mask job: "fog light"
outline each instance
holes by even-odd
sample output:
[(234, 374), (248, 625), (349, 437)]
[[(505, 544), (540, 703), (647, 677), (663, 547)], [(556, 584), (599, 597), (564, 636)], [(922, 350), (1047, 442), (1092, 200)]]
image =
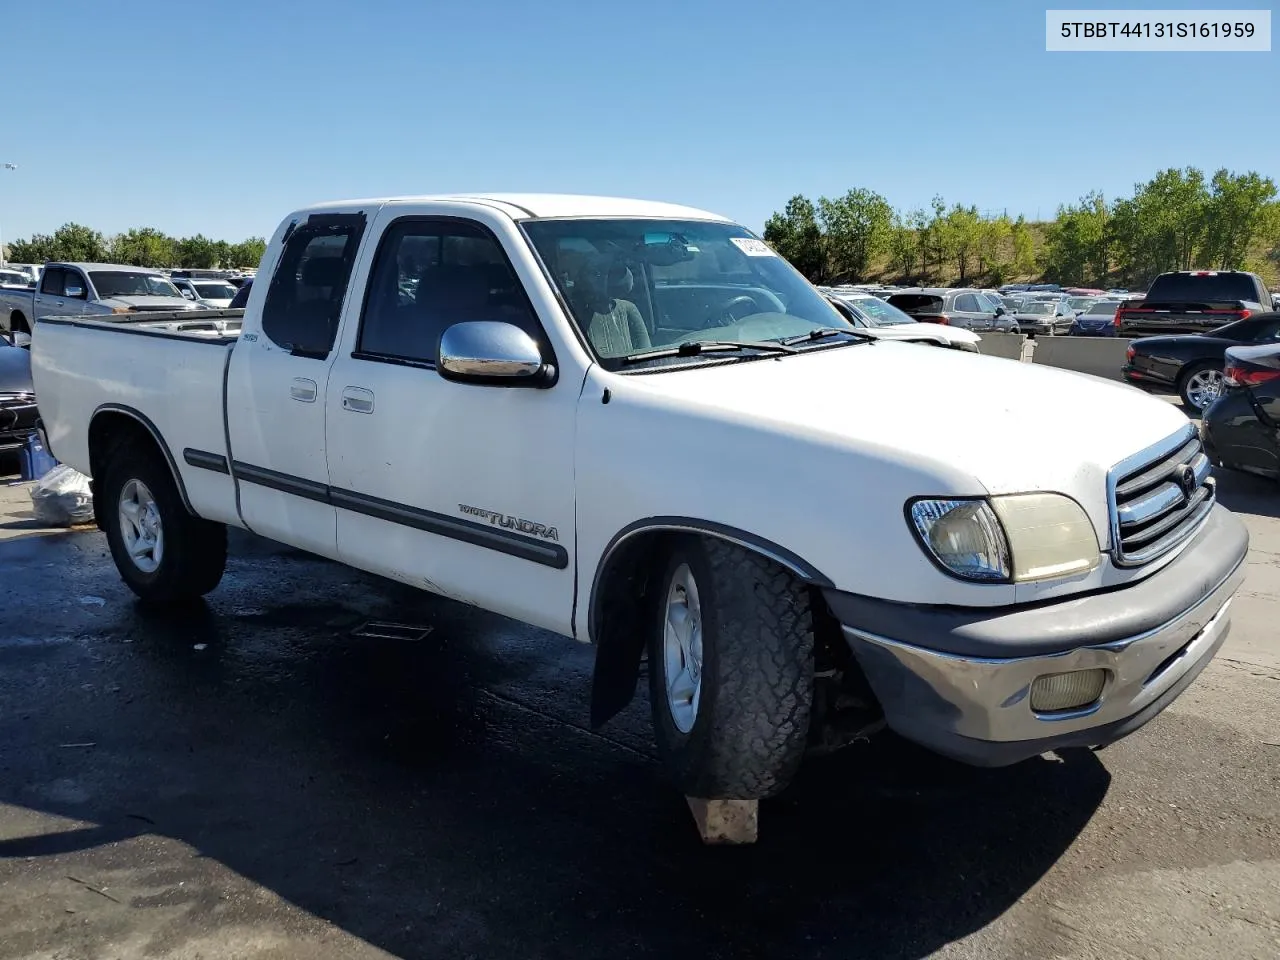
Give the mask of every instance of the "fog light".
[(1030, 701), (1032, 710), (1038, 713), (1048, 713), (1081, 708), (1095, 702), (1101, 695), (1106, 679), (1106, 671), (1101, 668), (1046, 675), (1037, 678), (1032, 684)]

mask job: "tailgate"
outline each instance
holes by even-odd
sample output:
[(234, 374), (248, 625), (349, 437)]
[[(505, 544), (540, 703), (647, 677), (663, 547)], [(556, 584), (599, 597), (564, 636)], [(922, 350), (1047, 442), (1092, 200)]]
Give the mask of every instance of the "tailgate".
[(1248, 316), (1250, 312), (1241, 301), (1144, 301), (1131, 306), (1122, 306), (1119, 310), (1122, 333), (1192, 333), (1212, 330)]

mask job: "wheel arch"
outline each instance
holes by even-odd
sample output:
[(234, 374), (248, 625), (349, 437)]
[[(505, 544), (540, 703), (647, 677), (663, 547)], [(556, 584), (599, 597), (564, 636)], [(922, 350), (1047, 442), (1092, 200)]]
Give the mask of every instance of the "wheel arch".
[[(182, 476), (163, 436), (153, 422), (142, 412), (122, 404), (109, 403), (100, 405), (91, 416), (88, 431), (88, 448), (91, 479), (98, 477), (107, 450), (114, 444), (120, 442), (127, 437), (141, 437), (153, 445), (162, 455), (177, 488), (181, 502), (188, 513), (196, 516), (189, 499)], [(100, 526), (99, 497), (94, 497), (95, 516)]]
[(633, 522), (614, 535), (598, 560), (588, 601), (587, 622), (588, 639), (597, 647), (591, 693), (591, 725), (597, 728), (626, 707), (634, 697), (646, 639), (643, 628), (643, 615), (657, 566), (656, 561), (673, 540), (682, 536), (702, 536), (729, 542), (763, 556), (791, 572), (801, 583), (819, 589), (834, 586), (827, 576), (792, 551), (772, 541), (740, 529), (715, 522), (680, 516), (656, 516)]

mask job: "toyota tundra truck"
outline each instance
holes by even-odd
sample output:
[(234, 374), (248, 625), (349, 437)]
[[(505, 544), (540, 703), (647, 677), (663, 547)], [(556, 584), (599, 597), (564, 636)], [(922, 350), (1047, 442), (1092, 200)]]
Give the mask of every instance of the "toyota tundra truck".
[(223, 574), (229, 528), (238, 528), (595, 646), (590, 719), (601, 725), (634, 697), (645, 660), (657, 749), (673, 782), (690, 797), (753, 800), (782, 790), (806, 754), (884, 727), (937, 752), (976, 765), (1008, 765), (1057, 748), (1103, 746), (1143, 726), (1186, 689), (1223, 643), (1249, 542), (1242, 524), (1219, 503), (1195, 427), (1175, 407), (1119, 384), (1004, 359), (872, 339), (851, 326), (797, 272), (749, 230), (715, 214), (656, 202), (550, 195), (472, 195), (344, 202), (292, 212), (274, 232), (237, 332), (187, 331), (143, 317), (44, 317), (34, 326), (33, 377), (52, 452), (92, 478), (96, 515), (124, 583), (147, 603), (174, 604), (213, 591)]

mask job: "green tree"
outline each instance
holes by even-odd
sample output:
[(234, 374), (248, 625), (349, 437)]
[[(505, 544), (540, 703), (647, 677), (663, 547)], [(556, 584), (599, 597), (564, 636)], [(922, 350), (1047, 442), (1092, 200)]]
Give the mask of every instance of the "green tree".
[(1005, 214), (995, 218), (982, 220), (979, 226), (977, 248), (978, 270), (989, 277), (997, 284), (1004, 282), (1004, 277), (1010, 270), (1011, 257), (1009, 252), (1012, 236), (1012, 223)]
[(95, 262), (105, 260), (107, 246), (101, 233), (76, 223), (67, 223), (58, 228), (52, 236), (36, 234), (29, 241), (19, 240), (7, 245), (9, 259), (16, 262), (39, 263), (50, 261)]
[(201, 234), (192, 237), (188, 237), (173, 241), (173, 254), (175, 265), (188, 268), (208, 269), (220, 266), (218, 244)]
[(828, 274), (825, 244), (814, 204), (802, 195), (796, 195), (789, 200), (783, 213), (774, 213), (765, 224), (764, 239), (799, 271), (814, 283), (826, 282)]
[(1011, 225), (1011, 245), (1012, 249), (1010, 267), (1014, 275), (1019, 276), (1031, 275), (1036, 270), (1036, 259), (1034, 239), (1029, 226), (1021, 215)]
[(960, 284), (965, 284), (969, 278), (969, 270), (977, 256), (979, 240), (980, 220), (976, 207), (966, 207), (956, 204), (947, 214), (940, 224), (945, 238), (945, 246), (957, 268)]
[(900, 216), (895, 213), (893, 223), (890, 229), (889, 249), (890, 269), (898, 276), (908, 278), (915, 277), (919, 254), (918, 233)]
[(1202, 265), (1237, 270), (1244, 262), (1254, 241), (1268, 238), (1274, 213), (1277, 190), (1275, 182), (1254, 172), (1237, 175), (1221, 169), (1214, 174), (1205, 213), (1206, 225)]
[(11, 262), (40, 264), (52, 259), (53, 241), (50, 236), (36, 234), (29, 240), (17, 240), (6, 244), (6, 259)]
[(874, 258), (888, 249), (894, 212), (884, 197), (870, 190), (856, 187), (837, 199), (820, 198), (818, 206), (818, 215), (825, 239), (828, 264), (835, 278), (855, 280), (864, 278)]
[(176, 265), (175, 240), (157, 229), (147, 227), (131, 229), (112, 238), (110, 246), (110, 258), (117, 263), (153, 268), (167, 267)]
[(1058, 208), (1056, 221), (1046, 228), (1045, 277), (1051, 281), (1072, 285), (1104, 282), (1109, 270), (1110, 235), (1108, 231), (1110, 212), (1102, 195), (1095, 192), (1082, 197), (1078, 205), (1065, 205)]
[(940, 268), (950, 257), (949, 237), (945, 228), (946, 208), (945, 202), (940, 195), (935, 195), (930, 202), (930, 210), (924, 232), (926, 239), (926, 265), (931, 264)]
[(1203, 247), (1207, 232), (1207, 215), (1210, 197), (1202, 171), (1190, 167), (1183, 170), (1173, 168), (1161, 171), (1149, 182), (1136, 185), (1133, 197), (1117, 201), (1113, 210), (1111, 235), (1120, 273), (1131, 283), (1147, 283), (1161, 272), (1192, 268)]
[(257, 268), (266, 250), (266, 242), (264, 238), (254, 237), (228, 246), (224, 262), (227, 266), (241, 268)]

